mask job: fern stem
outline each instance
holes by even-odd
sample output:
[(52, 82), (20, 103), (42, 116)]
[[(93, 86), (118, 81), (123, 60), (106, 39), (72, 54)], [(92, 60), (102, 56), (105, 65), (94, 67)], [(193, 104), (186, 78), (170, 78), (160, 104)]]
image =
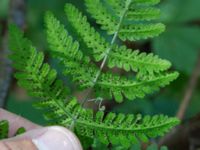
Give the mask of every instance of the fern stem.
[(126, 7), (121, 17), (120, 18), (120, 19), (117, 30), (114, 35), (111, 41), (111, 46), (105, 51), (105, 55), (100, 67), (100, 68), (95, 77), (93, 81), (93, 85), (92, 86), (88, 92), (85, 99), (84, 100), (81, 104), (83, 107), (86, 102), (88, 97), (91, 93), (93, 89), (93, 88), (96, 84), (98, 80), (105, 65), (108, 58), (109, 54), (113, 47), (115, 42), (116, 42), (118, 34), (119, 34), (120, 29), (123, 22), (124, 18), (125, 17), (131, 3), (131, 0), (128, 0), (126, 6)]
[[(146, 126), (142, 127), (142, 126), (140, 127), (135, 127), (133, 130), (133, 127), (127, 128), (122, 127), (106, 126), (101, 124), (97, 124), (96, 122), (96, 124), (89, 122), (82, 121), (78, 120), (77, 122), (81, 125), (84, 126), (91, 127), (91, 128), (95, 126), (95, 129), (113, 130), (125, 132), (144, 132), (150, 130), (156, 129), (157, 128), (161, 128), (171, 124), (171, 122), (166, 122), (168, 123), (164, 122), (159, 124), (156, 124), (152, 126), (146, 127), (148, 126), (144, 127)], [(134, 124), (137, 126), (137, 119), (136, 122)]]
[(120, 18), (120, 19), (117, 30), (114, 35), (111, 42), (111, 46), (106, 50), (104, 58), (100, 67), (100, 69), (96, 75), (96, 76), (93, 82), (93, 86), (95, 86), (96, 82), (97, 82), (100, 75), (103, 69), (108, 58), (109, 54), (113, 47), (115, 42), (116, 42), (121, 26), (128, 10), (129, 10), (129, 7), (131, 3), (131, 0), (128, 0), (126, 3), (126, 7), (121, 17)]
[[(93, 83), (92, 85), (86, 94), (85, 98), (84, 99), (81, 103), (81, 106), (84, 106), (88, 99), (88, 98), (92, 92), (94, 87), (96, 84), (99, 78), (104, 67), (106, 63), (111, 50), (112, 50), (113, 47), (115, 42), (116, 42), (117, 38), (123, 22), (126, 15), (129, 9), (130, 5), (132, 1), (131, 0), (127, 0), (126, 2), (126, 6), (123, 12), (121, 17), (120, 18), (120, 19), (117, 30), (114, 35), (111, 41), (111, 44), (109, 48), (107, 50), (106, 48), (105, 55), (102, 62), (100, 66), (100, 68), (96, 75), (95, 76), (94, 81), (93, 79)], [(72, 129), (74, 124), (77, 119), (78, 115), (79, 117), (79, 111), (77, 115), (73, 120), (75, 120), (73, 121), (71, 126), (70, 129)]]

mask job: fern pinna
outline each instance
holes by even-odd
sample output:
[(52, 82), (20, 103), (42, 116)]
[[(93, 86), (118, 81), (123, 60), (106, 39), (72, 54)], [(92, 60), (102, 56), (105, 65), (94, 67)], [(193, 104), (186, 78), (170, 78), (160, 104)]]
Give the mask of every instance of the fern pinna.
[[(0, 120), (0, 140), (1, 140), (5, 139), (9, 137), (9, 122), (6, 120)], [(19, 127), (21, 128), (18, 128), (14, 135), (15, 136), (19, 135), (27, 131), (26, 130), (24, 127)]]
[[(71, 4), (65, 4), (65, 10), (67, 23), (71, 25), (76, 39), (73, 39), (69, 32), (65, 28), (50, 11), (45, 14), (45, 21), (47, 32), (47, 40), (50, 46), (50, 51), (53, 57), (57, 58), (61, 62), (63, 70), (63, 74), (72, 78), (74, 83), (79, 86), (81, 90), (85, 89), (89, 89), (85, 97), (78, 102), (76, 98), (71, 96), (69, 88), (65, 86), (63, 82), (57, 78), (57, 72), (44, 62), (44, 54), (36, 50), (32, 45), (15, 26), (10, 25), (10, 48), (12, 51), (11, 59), (13, 60), (13, 65), (17, 70), (15, 76), (18, 80), (19, 85), (27, 89), (30, 95), (44, 99), (38, 102), (36, 106), (46, 110), (45, 118), (57, 122), (57, 124), (73, 129), (79, 136), (83, 136), (91, 138), (97, 138), (102, 142), (106, 144), (121, 145), (128, 147), (139, 140), (146, 142), (149, 138), (153, 138), (163, 135), (174, 126), (178, 124), (179, 120), (175, 118), (170, 118), (164, 115), (146, 116), (142, 117), (142, 115), (106, 113), (102, 110), (95, 112), (90, 109), (84, 108), (85, 103), (90, 100), (91, 93), (95, 93), (97, 99), (115, 99), (118, 103), (126, 99), (131, 100), (138, 98), (142, 98), (146, 95), (152, 93), (165, 86), (178, 77), (178, 72), (168, 72), (171, 63), (152, 54), (140, 53), (139, 50), (133, 50), (128, 48), (122, 44), (117, 44), (127, 40), (131, 41), (144, 39), (153, 37), (158, 35), (164, 31), (165, 27), (162, 23), (155, 23), (155, 19), (159, 17), (159, 10), (153, 6), (160, 2), (158, 0), (85, 0), (86, 7), (88, 12), (96, 22), (104, 30), (113, 38), (109, 41), (92, 27), (88, 21), (87, 17), (82, 14), (76, 7)], [(105, 65), (112, 69), (116, 67), (124, 70), (132, 74), (132, 77), (122, 76), (109, 72), (104, 69)], [(86, 48), (89, 54), (83, 53)], [(99, 66), (94, 62), (101, 62)]]

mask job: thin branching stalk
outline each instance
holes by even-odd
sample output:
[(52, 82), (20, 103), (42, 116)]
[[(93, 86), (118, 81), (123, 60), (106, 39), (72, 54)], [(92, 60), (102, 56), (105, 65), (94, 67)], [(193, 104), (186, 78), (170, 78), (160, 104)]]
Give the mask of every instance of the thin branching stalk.
[[(124, 10), (121, 17), (120, 16), (120, 20), (116, 31), (111, 41), (111, 44), (109, 48), (105, 50), (105, 55), (102, 62), (100, 66), (100, 68), (96, 75), (95, 74), (95, 78), (94, 78), (92, 87), (87, 91), (89, 92), (87, 92), (85, 97), (81, 103), (81, 106), (84, 106), (88, 99), (88, 98), (92, 92), (94, 87), (96, 84), (98, 80), (105, 65), (109, 56), (110, 52), (112, 49), (116, 41), (120, 30), (123, 22), (128, 10), (129, 10), (130, 4), (131, 4), (131, 0), (127, 0), (125, 9)], [(73, 120), (72, 124), (70, 128), (72, 129), (77, 118), (79, 114), (78, 112), (77, 115)]]

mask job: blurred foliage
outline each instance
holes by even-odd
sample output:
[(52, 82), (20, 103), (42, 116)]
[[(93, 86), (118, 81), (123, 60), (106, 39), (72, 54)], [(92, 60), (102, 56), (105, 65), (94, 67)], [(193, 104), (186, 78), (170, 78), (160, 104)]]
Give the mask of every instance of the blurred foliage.
[(194, 66), (199, 53), (200, 47), (200, 28), (198, 25), (198, 19), (200, 19), (200, 13), (198, 13), (200, 4), (200, 0), (165, 0), (161, 5), (161, 13), (162, 11), (161, 20), (167, 25), (167, 29), (166, 32), (157, 38), (155, 38), (152, 42), (152, 44), (153, 48), (158, 55), (171, 61), (176, 69), (181, 71), (184, 73), (190, 74), (191, 73)]
[(2, 39), (1, 35), (2, 31), (2, 27), (0, 23), (0, 48), (1, 46), (1, 41)]
[(2, 26), (1, 22), (5, 19), (7, 18), (9, 6), (9, 0), (0, 0), (0, 48), (1, 46), (1, 40), (2, 36), (1, 38), (2, 32)]
[(19, 115), (30, 120), (34, 121), (36, 123), (43, 125), (45, 125), (45, 121), (44, 120), (41, 112), (32, 107), (33, 103), (38, 100), (30, 98), (29, 98), (25, 100), (18, 99), (18, 96), (13, 93), (9, 95), (8, 101), (6, 105), (6, 108), (10, 111)]
[(27, 0), (27, 18), (28, 30), (27, 32), (29, 37), (32, 39), (33, 43), (37, 45), (37, 47), (42, 48), (40, 49), (45, 50), (47, 47), (45, 39), (44, 21), (44, 13), (49, 10), (51, 10), (61, 21), (65, 22), (66, 18), (66, 17), (63, 12), (64, 12), (64, 4), (68, 2), (75, 4), (76, 6), (80, 6), (78, 7), (83, 10), (84, 5), (82, 0), (65, 0), (53, 1), (49, 2), (49, 0)]
[(5, 19), (8, 15), (9, 4), (9, 0), (0, 0), (0, 20), (3, 19)]

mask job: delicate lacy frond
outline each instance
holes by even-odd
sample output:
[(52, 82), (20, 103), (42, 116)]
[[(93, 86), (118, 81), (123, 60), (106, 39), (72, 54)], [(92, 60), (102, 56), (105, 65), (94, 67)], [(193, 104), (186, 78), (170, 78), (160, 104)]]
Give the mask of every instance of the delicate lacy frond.
[[(133, 6), (132, 4), (127, 12), (125, 20), (136, 21), (149, 21), (154, 20), (160, 17), (160, 9), (153, 7), (142, 7), (135, 4), (133, 4)], [(107, 0), (105, 4), (113, 8), (110, 8), (114, 10), (113, 11), (119, 18), (121, 15), (122, 11), (125, 6), (125, 5), (124, 1), (118, 0)]]
[[(19, 72), (15, 75), (18, 79), (20, 84), (27, 89), (32, 95), (45, 99), (37, 104), (44, 109), (49, 109), (45, 115), (46, 119), (50, 119), (57, 120), (58, 124), (67, 127), (71, 126), (73, 124), (76, 131), (79, 135), (81, 135), (93, 138), (94, 137), (98, 137), (100, 141), (104, 142), (106, 144), (110, 143), (115, 144), (121, 144), (127, 147), (132, 143), (138, 140), (146, 141), (150, 138), (154, 137), (161, 136), (179, 122), (176, 118), (169, 118), (163, 115), (151, 117), (147, 116), (143, 118), (139, 115), (136, 116), (132, 115), (127, 115), (121, 114), (117, 115), (113, 113), (110, 113), (106, 115), (101, 111), (97, 112), (95, 115), (92, 110), (82, 108), (78, 103), (76, 99), (71, 100), (69, 103), (65, 102), (66, 91), (63, 86), (62, 82), (56, 79), (56, 74), (55, 70), (50, 69), (49, 65), (43, 63), (43, 57), (42, 53), (38, 53), (28, 40), (24, 39), (23, 36), (16, 27), (10, 26), (10, 38), (11, 50), (13, 51), (12, 58), (16, 67)], [(18, 60), (22, 60), (22, 63)]]
[[(74, 98), (67, 106), (66, 108), (72, 116), (76, 116), (78, 111), (80, 114), (78, 118), (76, 118), (76, 122), (74, 125), (76, 132), (81, 135), (93, 138), (96, 137), (102, 142), (106, 144), (110, 143), (114, 144), (120, 144), (126, 146), (124, 147), (129, 147), (131, 143), (135, 143), (137, 140), (141, 140), (147, 142), (149, 138), (154, 138), (158, 136), (163, 136), (167, 132), (174, 126), (180, 122), (175, 118), (170, 118), (166, 116), (162, 115), (157, 115), (152, 117), (148, 116), (143, 117), (140, 115), (130, 115), (118, 114), (112, 113), (104, 114), (104, 112), (100, 111), (94, 114), (92, 110), (88, 109), (84, 109), (80, 107), (80, 106)], [(72, 121), (69, 117), (61, 121), (60, 124), (67, 125), (67, 123), (70, 127)], [(60, 115), (60, 112), (56, 113)]]
[[(107, 30), (109, 34), (113, 34), (113, 40), (109, 43), (87, 22), (87, 18), (83, 15), (72, 4), (67, 4), (65, 9), (68, 20), (78, 34), (85, 45), (80, 45), (78, 41), (74, 41), (62, 24), (57, 20), (51, 12), (46, 12), (45, 20), (47, 31), (47, 40), (50, 46), (50, 52), (64, 65), (63, 74), (71, 76), (74, 82), (84, 89), (89, 88), (93, 89), (96, 95), (102, 98), (114, 98), (118, 102), (122, 102), (124, 98), (132, 100), (136, 98), (142, 98), (146, 95), (158, 90), (158, 89), (167, 85), (178, 77), (178, 72), (169, 73), (167, 71), (171, 65), (169, 61), (163, 60), (152, 54), (141, 53), (137, 50), (133, 51), (123, 46), (119, 46), (115, 44), (117, 36), (123, 40), (137, 40), (155, 36), (161, 33), (164, 29), (164, 25), (159, 23), (147, 23), (146, 21), (156, 19), (159, 15), (159, 10), (153, 7), (160, 0), (110, 0), (106, 1), (96, 0), (85, 0), (88, 10), (98, 23), (102, 25), (102, 29)], [(12, 52), (11, 58), (13, 62), (13, 65), (17, 72), (15, 76), (18, 80), (19, 85), (27, 89), (31, 95), (43, 99), (36, 103), (37, 107), (47, 110), (44, 117), (48, 120), (52, 120), (56, 124), (71, 128), (73, 126), (75, 130), (79, 135), (91, 138), (97, 138), (102, 142), (106, 144), (120, 144), (127, 147), (138, 140), (146, 141), (150, 138), (161, 136), (174, 126), (180, 123), (178, 119), (160, 115), (143, 117), (140, 115), (128, 115), (111, 113), (105, 114), (102, 110), (95, 113), (91, 110), (82, 107), (84, 102), (80, 105), (75, 98), (66, 98), (69, 93), (69, 89), (65, 87), (62, 81), (57, 79), (57, 72), (44, 62), (44, 54), (36, 50), (32, 45), (15, 26), (10, 26), (10, 34), (9, 39)], [(117, 67), (122, 68), (127, 71), (132, 70), (137, 73), (136, 76), (130, 77), (122, 76), (102, 70), (107, 62), (110, 68)], [(103, 60), (100, 68), (85, 54), (81, 50), (82, 47), (86, 47), (92, 50), (92, 54), (97, 62)], [(1, 121), (0, 123), (0, 132), (6, 132), (5, 128), (1, 131)]]
[(4, 120), (1, 120), (0, 123), (0, 140), (7, 138), (8, 138), (9, 126), (9, 125), (8, 121)]
[[(73, 42), (72, 38), (68, 35), (66, 30), (64, 28), (60, 23), (52, 14), (48, 13), (46, 16), (47, 36), (50, 47), (53, 52), (57, 54), (57, 58), (64, 64), (67, 69), (64, 70), (64, 74), (68, 75), (69, 74), (72, 76), (73, 80), (77, 82), (82, 88), (88, 88), (93, 86), (93, 82), (95, 77), (99, 70), (92, 62), (86, 61), (82, 61), (77, 59), (79, 55), (77, 56), (79, 50), (77, 41)], [(131, 100), (135, 99), (136, 97), (143, 98), (147, 94), (151, 93), (168, 84), (172, 81), (177, 78), (178, 74), (176, 73), (172, 73), (149, 77), (149, 78), (144, 80), (130, 79), (109, 73), (101, 73), (99, 79), (95, 85), (96, 93), (100, 93), (101, 96), (109, 97), (109, 98), (113, 97), (119, 102), (123, 101), (123, 94), (127, 98)], [(50, 39), (54, 39), (51, 42)], [(73, 50), (73, 52), (69, 51)], [(69, 57), (70, 54), (70, 59)]]
[(133, 8), (127, 13), (127, 17), (126, 19), (130, 20), (141, 21), (145, 20), (149, 21), (155, 19), (157, 19), (160, 15), (160, 10), (156, 8), (151, 8), (151, 7), (149, 8)]
[(81, 52), (79, 49), (79, 43), (73, 41), (72, 37), (68, 36), (68, 32), (65, 30), (63, 25), (61, 25), (59, 21), (55, 18), (51, 12), (47, 12), (45, 16), (45, 20), (47, 28), (48, 28), (47, 33), (47, 39), (48, 43), (52, 43), (50, 44), (50, 48), (57, 51), (58, 52), (67, 54), (69, 60), (70, 59), (74, 59), (74, 57), (75, 55), (77, 60), (82, 60), (83, 58), (82, 50)]
[[(144, 7), (144, 8), (148, 6), (148, 7), (153, 6), (159, 3), (161, 1), (159, 0), (130, 0), (130, 8), (142, 7), (140, 6)], [(124, 8), (126, 4), (125, 2), (127, 2), (127, 0), (123, 1), (125, 0), (108, 0), (105, 2), (107, 2), (116, 9), (115, 7), (118, 7), (119, 10)], [(106, 1), (104, 0), (103, 0), (104, 2)]]
[(15, 76), (18, 80), (19, 85), (23, 87), (28, 90), (28, 91), (32, 96), (41, 98), (44, 100), (39, 102), (38, 101), (38, 106), (41, 105), (43, 106), (43, 109), (48, 108), (48, 111), (52, 110), (53, 111), (57, 111), (55, 110), (59, 109), (65, 112), (65, 101), (68, 90), (69, 89), (65, 88), (61, 80), (57, 80), (57, 72), (53, 69), (51, 69), (49, 65), (46, 63), (44, 63), (44, 56), (42, 52), (37, 52), (35, 48), (32, 46), (31, 42), (24, 38), (22, 33), (14, 26), (10, 26), (10, 37), (9, 35), (10, 48), (12, 51), (11, 59), (13, 60), (13, 66), (18, 70)]
[[(138, 50), (133, 51), (130, 49), (128, 49), (124, 46), (120, 46), (114, 45), (109, 55), (108, 64), (109, 67), (114, 68), (112, 67), (117, 67), (122, 68), (128, 71), (132, 70), (141, 74), (147, 74), (145, 73), (153, 74), (154, 72), (158, 72), (166, 70), (171, 66), (170, 62), (163, 60), (152, 54), (141, 53), (140, 54)], [(102, 60), (105, 55), (105, 50), (112, 46), (97, 32), (95, 30), (93, 27), (91, 27), (87, 20), (86, 16), (83, 16), (73, 5), (69, 4), (68, 3), (65, 7), (65, 11), (67, 16), (68, 21), (70, 22), (75, 29), (75, 30), (81, 37), (88, 47), (89, 48), (91, 48), (96, 61), (98, 61)], [(51, 42), (55, 44), (54, 40)], [(52, 38), (54, 37), (50, 38), (50, 39), (54, 39)], [(56, 27), (52, 28), (53, 29)]]
[(132, 5), (143, 5), (150, 6), (158, 4), (160, 1), (161, 0), (132, 0), (131, 6)]
[[(173, 72), (175, 73), (172, 73), (155, 76), (150, 77), (144, 80), (130, 79), (125, 78), (127, 77), (121, 77), (117, 75), (114, 75), (110, 73), (102, 73), (95, 85), (95, 91), (97, 95), (98, 96), (107, 98), (111, 98), (113, 97), (118, 102), (122, 102), (124, 98), (123, 99), (123, 94), (127, 99), (132, 100), (136, 98), (142, 98), (147, 94), (148, 94), (152, 93), (156, 91), (161, 87), (163, 87), (167, 85), (178, 77), (178, 72)], [(84, 64), (81, 65), (77, 63), (64, 61), (64, 65), (68, 68), (64, 73), (64, 74), (68, 75), (70, 74), (73, 78), (73, 80), (77, 82), (83, 89), (88, 88), (92, 86), (93, 84), (92, 79), (94, 79), (98, 71), (98, 69), (92, 65)], [(65, 58), (63, 57), (59, 59), (63, 60)]]
[(96, 92), (101, 92), (100, 95), (104, 94), (104, 95), (108, 94), (110, 98), (112, 96), (112, 94), (116, 101), (121, 102), (123, 99), (123, 94), (127, 99), (132, 100), (133, 100), (136, 98), (145, 98), (143, 97), (147, 94), (150, 94), (156, 91), (161, 87), (163, 87), (167, 85), (178, 77), (178, 73), (176, 72), (172, 73), (156, 76), (158, 77), (155, 76), (151, 78), (141, 81), (134, 80), (130, 80), (125, 78), (121, 78), (118, 76), (113, 76), (110, 74), (102, 75), (102, 76), (97, 83), (96, 88), (97, 88)]
[[(152, 93), (156, 91), (161, 87), (163, 87), (167, 85), (178, 77), (178, 72), (173, 72), (175, 73), (162, 74), (164, 75), (161, 74), (157, 76), (153, 76), (145, 79), (146, 80), (128, 79), (125, 77), (121, 77), (117, 75), (114, 75), (110, 73), (102, 73), (95, 85), (95, 91), (97, 95), (101, 97), (110, 98), (114, 97), (117, 102), (122, 102), (124, 98), (123, 99), (123, 94), (127, 99), (132, 100), (136, 98), (142, 98), (147, 94), (148, 94)], [(73, 78), (73, 81), (76, 81), (81, 87), (85, 89), (86, 88), (92, 87), (93, 83), (93, 80), (98, 72), (98, 70), (95, 66), (91, 65), (85, 64), (80, 65), (80, 64), (73, 62), (63, 61), (64, 64), (68, 69), (64, 71), (65, 76), (70, 74)], [(63, 60), (66, 58), (60, 58), (58, 59)]]
[(147, 24), (149, 25), (143, 24), (136, 24), (128, 25), (121, 29), (119, 35), (119, 37), (123, 40), (127, 40), (127, 39), (131, 41), (135, 41), (135, 40), (151, 38), (157, 36), (162, 32), (165, 30), (165, 26), (164, 25), (160, 23), (155, 23), (157, 24)]
[[(140, 21), (147, 20), (147, 21), (158, 18), (159, 16), (159, 10), (155, 8), (149, 7), (148, 8), (147, 5), (152, 5), (156, 4), (158, 1), (144, 1), (140, 0), (131, 2), (131, 0), (120, 1), (118, 0), (115, 4), (114, 1), (110, 1), (111, 6), (114, 10), (115, 14), (112, 14), (106, 6), (99, 0), (85, 0), (88, 12), (90, 13), (92, 17), (96, 19), (97, 23), (101, 25), (104, 30), (108, 31), (108, 34), (114, 34), (118, 31), (119, 38), (124, 41), (127, 40), (133, 41), (136, 40), (145, 39), (157, 36), (165, 30), (165, 26), (163, 24), (159, 23), (152, 23), (146, 22), (142, 23), (138, 22), (133, 22), (136, 21)], [(130, 25), (130, 23), (126, 23), (126, 20), (132, 21)], [(119, 22), (123, 22), (119, 29)], [(146, 5), (144, 8), (139, 5), (143, 5), (144, 4)], [(125, 12), (125, 16), (121, 15)], [(96, 6), (98, 6), (98, 9), (96, 9)]]

